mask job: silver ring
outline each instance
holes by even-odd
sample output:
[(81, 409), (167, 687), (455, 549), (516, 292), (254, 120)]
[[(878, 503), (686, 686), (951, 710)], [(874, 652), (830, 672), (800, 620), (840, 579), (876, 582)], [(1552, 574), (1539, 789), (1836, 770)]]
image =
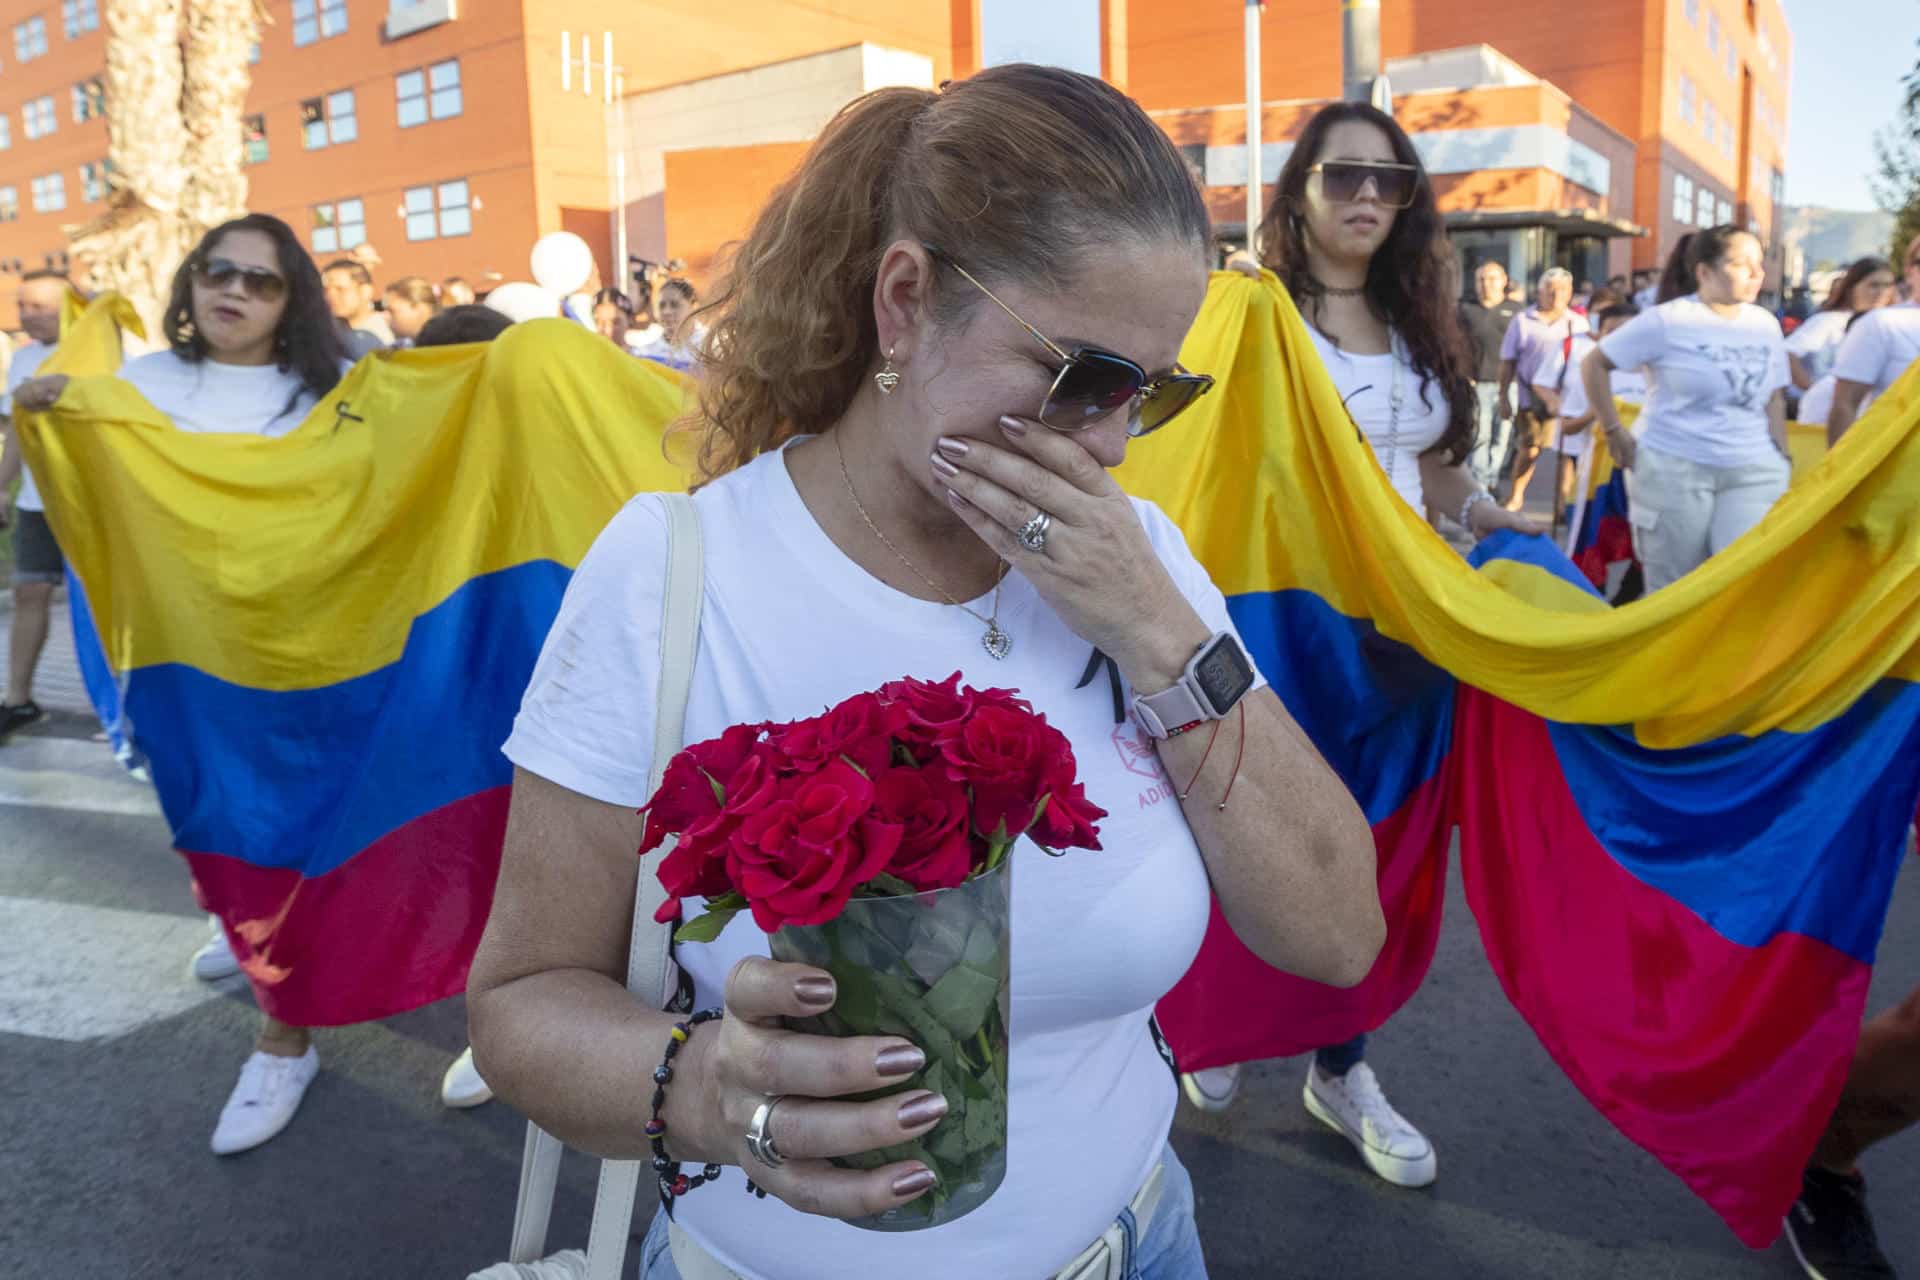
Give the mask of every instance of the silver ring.
[(744, 1136), (748, 1151), (761, 1163), (772, 1170), (783, 1166), (787, 1158), (777, 1149), (770, 1132), (770, 1118), (775, 1107), (784, 1099), (786, 1095), (772, 1095), (763, 1100), (755, 1109)]
[(1021, 545), (1031, 552), (1040, 553), (1044, 551), (1047, 537), (1052, 523), (1052, 516), (1041, 509), (1017, 531), (1016, 536)]

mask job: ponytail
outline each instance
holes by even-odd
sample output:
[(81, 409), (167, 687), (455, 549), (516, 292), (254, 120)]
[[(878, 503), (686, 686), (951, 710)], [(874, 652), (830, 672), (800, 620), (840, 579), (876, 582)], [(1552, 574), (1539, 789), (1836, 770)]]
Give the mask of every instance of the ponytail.
[[(988, 286), (1010, 280), (1056, 292), (1072, 287), (1088, 245), (1189, 243), (1200, 260), (1212, 231), (1195, 176), (1168, 137), (1133, 100), (1098, 79), (1057, 68), (1014, 64), (993, 67), (936, 92), (888, 87), (859, 98), (840, 112), (759, 214), (747, 239), (734, 250), (724, 279), (700, 314), (714, 317), (702, 356), (698, 411), (680, 426), (700, 433), (699, 478), (711, 480), (798, 435), (825, 432), (845, 415), (880, 358), (873, 299), (880, 261), (888, 245), (903, 238), (936, 245)], [(979, 300), (941, 268), (929, 293), (930, 316), (940, 324), (956, 320)]]
[(911, 131), (937, 97), (932, 91), (888, 87), (858, 99), (836, 115), (798, 171), (775, 191), (759, 214), (747, 239), (734, 250), (725, 278), (703, 311), (718, 316), (706, 340), (697, 425), (705, 429), (698, 458), (702, 479), (720, 475), (795, 436), (823, 431), (847, 411), (865, 370), (877, 354), (877, 334), (871, 300), (890, 210), (892, 180)]

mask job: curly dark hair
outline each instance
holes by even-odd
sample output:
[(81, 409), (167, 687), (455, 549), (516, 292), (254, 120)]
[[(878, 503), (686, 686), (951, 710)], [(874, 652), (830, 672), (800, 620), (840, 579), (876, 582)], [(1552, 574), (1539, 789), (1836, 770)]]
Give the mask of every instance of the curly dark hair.
[[(224, 223), (207, 232), (175, 272), (162, 330), (174, 354), (193, 364), (206, 360), (211, 350), (193, 322), (191, 285), (195, 270), (210, 257), (215, 246), (230, 232), (249, 231), (264, 234), (274, 241), (279, 269), (287, 284), (286, 306), (274, 336), (274, 353), (279, 370), (297, 375), (303, 391), (322, 399), (338, 384), (345, 355), (334, 320), (327, 304), (319, 271), (287, 223), (269, 214), (252, 213)], [(288, 407), (299, 399), (297, 392)]]
[(1475, 400), (1468, 344), (1448, 282), (1452, 251), (1431, 182), (1407, 133), (1388, 115), (1366, 103), (1340, 102), (1325, 107), (1308, 122), (1275, 183), (1272, 201), (1258, 231), (1262, 264), (1276, 273), (1307, 315), (1316, 316), (1325, 291), (1309, 271), (1304, 213), (1309, 168), (1317, 162), (1329, 132), (1339, 124), (1355, 120), (1376, 126), (1389, 140), (1396, 161), (1418, 169), (1412, 205), (1397, 212), (1390, 233), (1369, 264), (1364, 296), (1373, 315), (1399, 333), (1421, 382), (1422, 404), (1431, 407), (1430, 392), (1436, 384), (1448, 407), (1448, 429), (1427, 453), (1443, 454), (1452, 466), (1465, 461), (1474, 444)]

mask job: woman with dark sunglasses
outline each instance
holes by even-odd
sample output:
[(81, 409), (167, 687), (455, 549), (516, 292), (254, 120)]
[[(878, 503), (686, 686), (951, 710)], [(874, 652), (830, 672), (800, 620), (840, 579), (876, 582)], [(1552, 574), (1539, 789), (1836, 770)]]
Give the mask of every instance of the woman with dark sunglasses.
[[(290, 432), (339, 381), (345, 362), (317, 269), (288, 226), (271, 215), (251, 214), (210, 230), (177, 271), (162, 324), (169, 348), (128, 361), (118, 372), (182, 431), (277, 436)], [(309, 1032), (262, 1015), (262, 1030), (215, 1128), (211, 1145), (215, 1154), (232, 1154), (266, 1143), (290, 1122), (319, 1066)], [(239, 969), (216, 920), (215, 937), (194, 959), (194, 973), (207, 978), (231, 975)], [(34, 410), (53, 406), (68, 383), (66, 376), (52, 375), (23, 385), (17, 398)]]
[[(1260, 264), (1238, 255), (1229, 265), (1258, 278), (1259, 264), (1276, 273), (1300, 307), (1317, 351), (1393, 488), (1417, 514), (1432, 508), (1455, 519), (1478, 539), (1500, 529), (1541, 533), (1539, 523), (1501, 508), (1466, 466), (1474, 436), (1473, 364), (1445, 274), (1450, 259), (1433, 189), (1408, 136), (1393, 119), (1368, 104), (1338, 103), (1319, 111), (1305, 127), (1275, 185), (1259, 237)], [(1429, 1140), (1393, 1108), (1365, 1060), (1366, 1036), (1317, 1052), (1302, 1093), (1309, 1112), (1353, 1143), (1369, 1169), (1394, 1184), (1417, 1188), (1437, 1177), (1437, 1156)], [(1182, 1079), (1191, 1102), (1205, 1110), (1225, 1110), (1236, 1095), (1240, 1066), (1193, 1072)]]
[[(1207, 290), (1208, 215), (1184, 160), (1139, 106), (1099, 80), (1057, 69), (1007, 64), (935, 91), (885, 88), (847, 106), (761, 213), (718, 292), (692, 433), (701, 442), (705, 601), (684, 732), (694, 742), (738, 723), (788, 718), (904, 674), (1016, 688), (1071, 739), (1088, 798), (1105, 809), (1101, 854), (1052, 859), (1023, 839), (1015, 851), (1006, 1183), (982, 1206), (933, 1232), (875, 1233), (838, 1220), (883, 1212), (930, 1193), (933, 1172), (910, 1158), (859, 1172), (825, 1162), (927, 1136), (948, 1110), (917, 1046), (902, 1038), (836, 1039), (786, 1032), (778, 1020), (829, 1009), (838, 996), (824, 972), (767, 960), (767, 939), (744, 917), (711, 942), (675, 948), (699, 1007), (727, 1007), (680, 1046), (663, 1104), (669, 1158), (732, 1167), (657, 1218), (642, 1251), (645, 1280), (721, 1275), (770, 1280), (909, 1275), (925, 1280), (1119, 1273), (1161, 1280), (1204, 1277), (1189, 1180), (1166, 1142), (1178, 1095), (1150, 1031), (1150, 1011), (1198, 953), (1213, 891), (1247, 943), (1276, 967), (1350, 985), (1369, 969), (1383, 930), (1365, 819), (1245, 656), (1217, 590), (1163, 513), (1127, 497), (1110, 476), (1134, 437), (1176, 421), (1208, 380), (1177, 369), (1177, 353)], [(607, 1155), (644, 1156), (647, 1098), (675, 1018), (635, 1002), (622, 985), (636, 874), (637, 806), (647, 801), (658, 673), (638, 656), (657, 653), (667, 558), (665, 508), (643, 495), (614, 518), (575, 573), (505, 750), (518, 766), (498, 891), (468, 990), (475, 1055), (500, 1096), (567, 1141)], [(757, 1113), (781, 1160), (765, 1161), (741, 1137)], [(1119, 684), (1083, 681), (1096, 650), (1111, 659)], [(1116, 696), (1139, 715), (1116, 723)]]

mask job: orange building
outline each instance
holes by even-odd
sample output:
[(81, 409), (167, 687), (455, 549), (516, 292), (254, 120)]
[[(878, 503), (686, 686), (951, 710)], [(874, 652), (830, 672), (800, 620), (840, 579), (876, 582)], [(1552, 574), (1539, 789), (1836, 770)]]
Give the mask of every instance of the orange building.
[[(931, 75), (950, 75), (954, 0), (735, 0), (724, 6), (650, 0), (263, 0), (266, 14), (248, 100), (250, 207), (286, 218), (322, 263), (364, 243), (382, 258), (378, 277), (466, 275), (478, 283), (527, 277), (529, 247), (542, 234), (563, 228), (581, 233), (596, 250), (603, 279), (612, 276), (604, 37), (609, 34), (627, 94), (870, 39), (920, 56)], [(12, 309), (8, 276), (65, 262), (66, 229), (98, 215), (107, 190), (102, 0), (0, 0), (0, 308)], [(563, 89), (563, 38), (574, 60)]]
[[(291, 221), (322, 262), (366, 242), (381, 254), (380, 277), (467, 275), (478, 283), (526, 277), (528, 246), (550, 230), (576, 230), (595, 248), (603, 279), (615, 279), (616, 245), (643, 259), (684, 258), (701, 279), (833, 112), (855, 95), (885, 84), (930, 85), (973, 70), (992, 47), (979, 0), (742, 0), (722, 6), (668, 0), (269, 0), (248, 106), (251, 205)], [(1559, 261), (1592, 278), (1658, 262), (1685, 227), (1738, 219), (1771, 233), (1781, 183), (1789, 38), (1779, 0), (1594, 0), (1575, 9), (1509, 0), (1381, 0), (1381, 43), (1398, 115), (1422, 148), (1456, 237), (1470, 256), (1500, 255), (1518, 276)], [(7, 275), (62, 262), (67, 228), (94, 217), (106, 192), (101, 0), (0, 0), (0, 310), (11, 306)], [(1238, 0), (1101, 0), (1095, 42), (1099, 70), (1149, 108), (1205, 175), (1223, 240), (1244, 235), (1243, 4)], [(1270, 183), (1303, 119), (1342, 89), (1339, 0), (1268, 0), (1263, 14), (1263, 179)], [(622, 79), (618, 105), (606, 105), (606, 36)]]

